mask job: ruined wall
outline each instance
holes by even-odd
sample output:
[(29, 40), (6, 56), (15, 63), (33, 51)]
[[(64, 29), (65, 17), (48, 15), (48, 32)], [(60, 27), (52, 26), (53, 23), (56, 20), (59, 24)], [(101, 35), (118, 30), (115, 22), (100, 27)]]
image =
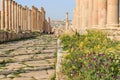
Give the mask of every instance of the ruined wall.
[(0, 2), (2, 5), (0, 7), (1, 8), (0, 15), (0, 30), (3, 30), (0, 33), (0, 42), (2, 42), (12, 40), (23, 38), (26, 38), (34, 36), (30, 34), (32, 34), (32, 32), (41, 32), (46, 31), (44, 32), (48, 33), (48, 30), (47, 30), (49, 26), (45, 26), (49, 24), (50, 23), (46, 22), (45, 17), (46, 16), (45, 13), (46, 13), (43, 7), (40, 8), (40, 10), (34, 6), (32, 6), (32, 9), (28, 8), (27, 6), (23, 6), (19, 4), (15, 1), (11, 0), (0, 0)]

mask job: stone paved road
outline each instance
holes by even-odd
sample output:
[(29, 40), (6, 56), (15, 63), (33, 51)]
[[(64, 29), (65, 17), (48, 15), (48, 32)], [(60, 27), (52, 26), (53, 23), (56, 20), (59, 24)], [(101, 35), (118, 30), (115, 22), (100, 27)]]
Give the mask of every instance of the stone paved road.
[(41, 35), (43, 36), (39, 36), (33, 39), (23, 40), (22, 41), (10, 42), (6, 44), (0, 44), (0, 80), (50, 80), (54, 73), (55, 56), (54, 54), (56, 51), (56, 40), (57, 40), (55, 36), (51, 35)]

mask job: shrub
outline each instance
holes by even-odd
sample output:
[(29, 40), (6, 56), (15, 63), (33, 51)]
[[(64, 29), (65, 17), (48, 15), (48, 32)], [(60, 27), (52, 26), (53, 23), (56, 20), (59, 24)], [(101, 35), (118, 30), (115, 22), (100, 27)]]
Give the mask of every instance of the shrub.
[(120, 42), (112, 41), (108, 38), (107, 39), (107, 35), (100, 31), (87, 31), (87, 34), (85, 35), (80, 35), (77, 33), (74, 35), (70, 36), (66, 35), (62, 35), (60, 38), (62, 41), (63, 49), (68, 51), (67, 56), (65, 53), (63, 64), (62, 63), (63, 69), (63, 73), (68, 76), (70, 80), (119, 80), (120, 78)]

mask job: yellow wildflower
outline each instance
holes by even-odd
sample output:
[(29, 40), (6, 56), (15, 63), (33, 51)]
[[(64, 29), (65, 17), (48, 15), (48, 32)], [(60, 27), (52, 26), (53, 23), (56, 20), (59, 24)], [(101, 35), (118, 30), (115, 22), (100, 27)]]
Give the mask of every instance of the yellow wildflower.
[(68, 55), (68, 53), (64, 53), (66, 54), (63, 54), (63, 58), (66, 58)]

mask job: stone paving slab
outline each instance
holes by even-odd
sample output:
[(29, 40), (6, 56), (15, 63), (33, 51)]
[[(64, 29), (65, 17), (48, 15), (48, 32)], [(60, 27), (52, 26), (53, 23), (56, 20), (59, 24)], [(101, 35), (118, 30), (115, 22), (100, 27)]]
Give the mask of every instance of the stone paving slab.
[(57, 38), (53, 35), (41, 35), (43, 36), (39, 36), (33, 39), (24, 40), (20, 41), (11, 42), (4, 44), (0, 44), (0, 80), (51, 80), (51, 78), (54, 74), (55, 70), (54, 69), (54, 65), (56, 60), (54, 54), (56, 51), (56, 46), (57, 48), (56, 42)]

